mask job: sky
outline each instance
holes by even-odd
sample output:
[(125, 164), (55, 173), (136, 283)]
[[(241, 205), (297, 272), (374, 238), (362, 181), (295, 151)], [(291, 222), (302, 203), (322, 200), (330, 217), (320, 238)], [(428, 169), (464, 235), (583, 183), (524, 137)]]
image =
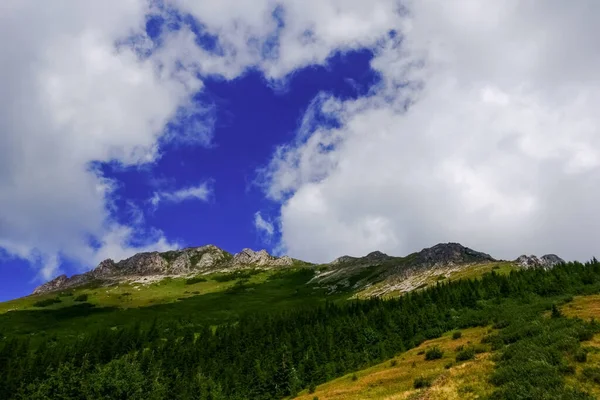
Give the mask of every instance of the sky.
[(247, 247), (316, 262), (328, 262), (341, 255), (361, 256), (376, 249), (392, 255), (404, 255), (441, 242), (457, 242), (506, 260), (521, 255), (555, 253), (568, 260), (585, 260), (598, 255), (600, 216), (600, 52), (597, 1), (509, 0), (499, 2), (424, 0), (418, 1), (364, 0), (186, 0), (24, 1), (4, 0), (0, 10), (0, 301), (28, 294), (37, 285), (62, 273), (69, 275), (89, 270), (108, 257), (118, 261), (139, 252), (213, 244), (233, 253)]

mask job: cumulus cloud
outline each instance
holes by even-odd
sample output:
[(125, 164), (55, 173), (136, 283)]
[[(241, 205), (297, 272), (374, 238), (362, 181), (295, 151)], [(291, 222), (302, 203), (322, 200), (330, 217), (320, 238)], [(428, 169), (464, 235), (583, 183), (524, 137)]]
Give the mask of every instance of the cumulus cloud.
[[(0, 16), (0, 34), (3, 52), (3, 72), (0, 83), (0, 246), (12, 255), (26, 259), (42, 267), (42, 275), (46, 278), (56, 273), (62, 258), (69, 258), (88, 268), (98, 259), (97, 255), (110, 252), (115, 256), (124, 256), (143, 248), (132, 244), (138, 228), (121, 226), (111, 219), (111, 195), (115, 185), (92, 166), (93, 162), (116, 161), (126, 166), (151, 162), (157, 157), (157, 139), (162, 135), (165, 124), (177, 116), (177, 111), (189, 104), (191, 95), (202, 87), (194, 69), (177, 67), (175, 59), (162, 56), (160, 52), (145, 58), (141, 54), (148, 40), (127, 41), (132, 35), (143, 36), (147, 3), (135, 1), (118, 1), (99, 3), (64, 2), (56, 4), (8, 1), (3, 4)], [(166, 237), (158, 235), (149, 247), (168, 247)], [(90, 245), (90, 238), (101, 244), (100, 248)]]
[(456, 2), (424, 1), (409, 2), (398, 29), (400, 35), (380, 41), (371, 67), (381, 73), (383, 82), (374, 95), (349, 102), (327, 97), (316, 105), (337, 118), (341, 127), (319, 127), (298, 134), (297, 140), (278, 149), (268, 167), (262, 173), (268, 197), (281, 202), (282, 244), (290, 255), (314, 261), (328, 261), (342, 254), (362, 255), (376, 249), (401, 255), (444, 241), (457, 241), (504, 258), (514, 258), (520, 254), (555, 252), (569, 259), (587, 259), (598, 252), (597, 227), (600, 223), (599, 203), (600, 157), (600, 90), (597, 72), (600, 67), (600, 47), (594, 39), (599, 32), (593, 16), (600, 12), (600, 5), (592, 0), (573, 3), (508, 1), (491, 4), (465, 0)]
[(163, 191), (154, 193), (150, 201), (154, 208), (158, 207), (159, 203), (180, 203), (189, 200), (196, 200), (207, 201), (213, 193), (208, 183), (205, 182), (197, 186), (192, 186), (171, 192)]
[(254, 215), (254, 225), (256, 230), (258, 234), (263, 235), (266, 241), (270, 241), (275, 232), (275, 229), (273, 223), (263, 218), (261, 212), (256, 212)]
[[(567, 257), (589, 257), (594, 250), (599, 215), (594, 211), (600, 195), (595, 183), (599, 177), (599, 84), (596, 78), (600, 60), (595, 17), (600, 6), (591, 0), (574, 3), (511, 0), (483, 5), (475, 0), (406, 2), (401, 8), (394, 0), (293, 0), (211, 1), (167, 0), (163, 3), (130, 0), (96, 3), (67, 1), (56, 4), (11, 0), (2, 3), (0, 35), (4, 59), (0, 90), (0, 248), (44, 267), (45, 275), (53, 275), (65, 257), (87, 267), (101, 255), (124, 254), (143, 248), (177, 246), (159, 232), (148, 233), (146, 242), (137, 239), (146, 228), (136, 225), (118, 225), (111, 217), (113, 182), (91, 166), (94, 162), (116, 161), (128, 167), (156, 161), (160, 139), (210, 146), (215, 111), (191, 100), (203, 87), (201, 76), (215, 75), (234, 80), (250, 67), (260, 70), (276, 85), (300, 67), (324, 63), (333, 52), (371, 47), (377, 54), (371, 64), (383, 80), (370, 97), (344, 102), (321, 94), (311, 106), (312, 113), (326, 113), (339, 121), (339, 127), (318, 126), (309, 114), (295, 141), (280, 148), (262, 174), (269, 197), (281, 203), (282, 246), (294, 256), (322, 262), (344, 253), (360, 254), (375, 249), (401, 254), (444, 240), (457, 240), (507, 258), (522, 252), (557, 252)], [(176, 32), (162, 31), (158, 47), (144, 33), (147, 14), (159, 13), (171, 19), (168, 6), (193, 16), (216, 42), (215, 50), (200, 47), (196, 32), (184, 26)], [(179, 198), (160, 194), (158, 202)]]
[[(3, 52), (3, 71), (0, 84), (0, 246), (9, 253), (43, 267), (43, 275), (47, 277), (56, 273), (62, 259), (67, 258), (89, 268), (100, 254), (127, 254), (149, 246), (161, 247), (169, 241), (163, 236), (157, 235), (153, 243), (139, 244), (136, 240), (140, 227), (118, 225), (114, 220), (111, 197), (115, 183), (90, 166), (98, 162), (115, 161), (127, 166), (146, 164), (157, 160), (160, 140), (210, 146), (215, 111), (194, 101), (192, 96), (203, 88), (200, 76), (216, 75), (229, 79), (236, 78), (251, 66), (262, 71), (269, 80), (282, 81), (297, 68), (316, 63), (324, 63), (331, 52), (374, 45), (382, 33), (398, 23), (395, 1), (382, 1), (368, 4), (360, 0), (302, 1), (205, 1), (169, 0), (159, 3), (140, 0), (111, 1), (98, 3), (64, 1), (57, 4), (10, 0), (3, 2), (0, 18), (0, 41)], [(145, 33), (146, 16), (159, 13), (168, 21), (173, 15), (171, 7), (193, 16), (217, 42), (216, 50), (210, 51), (198, 45), (199, 37), (185, 24), (174, 33), (164, 27), (156, 44)], [(179, 195), (158, 194), (159, 201), (178, 201)]]

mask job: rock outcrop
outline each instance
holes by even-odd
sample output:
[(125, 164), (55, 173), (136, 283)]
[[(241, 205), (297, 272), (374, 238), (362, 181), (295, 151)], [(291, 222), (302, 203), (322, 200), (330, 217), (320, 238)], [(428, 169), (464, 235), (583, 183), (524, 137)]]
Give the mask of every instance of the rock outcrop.
[(409, 255), (405, 257), (393, 257), (379, 251), (372, 252), (363, 257), (343, 256), (326, 265), (314, 279), (316, 283), (327, 285), (333, 291), (350, 287), (354, 289), (370, 287), (370, 285), (377, 284), (379, 288), (374, 294), (381, 295), (393, 291), (410, 291), (422, 284), (425, 280), (455, 272), (463, 268), (476, 264), (483, 264), (496, 261), (493, 257), (485, 253), (479, 252), (456, 243), (441, 243), (434, 246)]
[(289, 256), (277, 257), (271, 256), (265, 249), (261, 250), (257, 252), (247, 248), (238, 253), (234, 256), (232, 260), (232, 264), (237, 265), (246, 265), (250, 264), (258, 266), (267, 266), (271, 267), (280, 266), (289, 266), (293, 264), (293, 260)]
[(417, 266), (421, 268), (429, 268), (437, 266), (445, 266), (461, 264), (467, 264), (491, 262), (497, 261), (488, 254), (473, 250), (458, 243), (440, 243), (430, 248), (426, 248), (410, 256), (411, 260), (409, 264), (412, 266)]
[(32, 294), (40, 294), (84, 285), (92, 282), (109, 283), (130, 280), (135, 280), (141, 277), (170, 277), (217, 272), (225, 272), (248, 268), (255, 268), (266, 269), (293, 266), (294, 260), (288, 256), (276, 257), (269, 254), (266, 250), (254, 251), (246, 248), (239, 253), (233, 255), (213, 245), (200, 246), (161, 253), (157, 252), (149, 252), (139, 253), (127, 259), (115, 262), (111, 259), (104, 260), (95, 268), (88, 272), (70, 277), (62, 275), (36, 288)]
[(534, 255), (522, 255), (517, 258), (514, 262), (519, 266), (523, 268), (539, 268), (548, 269), (552, 268), (557, 265), (565, 262), (563, 259), (554, 254), (548, 254), (538, 258), (538, 257)]

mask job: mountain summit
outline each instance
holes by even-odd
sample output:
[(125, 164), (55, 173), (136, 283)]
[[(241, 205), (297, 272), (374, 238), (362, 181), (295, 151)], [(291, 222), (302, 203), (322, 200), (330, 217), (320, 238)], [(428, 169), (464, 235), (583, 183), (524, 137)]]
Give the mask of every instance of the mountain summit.
[(119, 262), (115, 262), (111, 259), (104, 260), (95, 268), (88, 272), (70, 277), (62, 275), (36, 288), (32, 294), (39, 294), (87, 284), (93, 281), (107, 282), (124, 281), (150, 281), (169, 276), (181, 276), (203, 274), (214, 272), (228, 272), (246, 268), (268, 269), (293, 265), (294, 261), (291, 257), (276, 257), (269, 254), (266, 250), (254, 251), (246, 248), (239, 253), (233, 255), (213, 245), (200, 246), (160, 253), (156, 252), (148, 252), (140, 253)]
[[(392, 292), (405, 292), (429, 285), (459, 272), (463, 273), (471, 268), (488, 270), (503, 263), (516, 268), (541, 268), (548, 269), (564, 261), (556, 255), (546, 255), (539, 258), (535, 256), (521, 256), (513, 261), (500, 261), (485, 253), (476, 251), (457, 243), (441, 243), (403, 257), (394, 257), (379, 251), (374, 251), (362, 257), (342, 256), (327, 264), (321, 265), (314, 270), (315, 275), (311, 282), (327, 288), (331, 292), (343, 290), (370, 290), (369, 295), (379, 296)], [(150, 252), (140, 253), (119, 262), (108, 259), (103, 261), (91, 271), (70, 277), (62, 275), (36, 288), (32, 294), (40, 294), (84, 285), (92, 283), (109, 284), (122, 282), (151, 283), (167, 277), (187, 277), (206, 274), (232, 272), (243, 269), (259, 269), (264, 270), (291, 267), (300, 262), (287, 256), (279, 257), (271, 255), (265, 250), (256, 251), (246, 248), (233, 255), (213, 245), (200, 246), (165, 252)]]

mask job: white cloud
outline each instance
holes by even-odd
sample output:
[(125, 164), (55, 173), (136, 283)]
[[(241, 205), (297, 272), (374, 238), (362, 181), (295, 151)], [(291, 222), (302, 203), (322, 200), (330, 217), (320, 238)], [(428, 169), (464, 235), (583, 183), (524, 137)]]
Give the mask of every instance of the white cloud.
[[(287, 0), (278, 2), (271, 0), (227, 0), (217, 1), (169, 0), (168, 3), (191, 14), (201, 22), (209, 32), (218, 35), (221, 54), (215, 54), (199, 49), (195, 59), (203, 73), (216, 73), (230, 78), (237, 77), (247, 66), (255, 66), (262, 70), (269, 79), (279, 80), (299, 68), (314, 64), (323, 64), (332, 52), (373, 46), (388, 31), (397, 27), (402, 17), (396, 12), (400, 8), (396, 0), (382, 0), (371, 2), (360, 0)], [(279, 15), (283, 25), (278, 27), (274, 13)]]
[(600, 48), (595, 38), (600, 32), (593, 16), (600, 14), (600, 4), (589, 0), (576, 3), (507, 1), (491, 4), (467, 0), (455, 2), (428, 1), (410, 2), (399, 40), (387, 39), (378, 47), (372, 65), (384, 78), (375, 96), (344, 102), (333, 99), (321, 100), (317, 106), (331, 109), (341, 122), (340, 129), (318, 128), (309, 133), (299, 132), (297, 140), (279, 149), (262, 177), (267, 181), (266, 193), (273, 199), (282, 201), (281, 214), (282, 244), (291, 256), (325, 262), (345, 253), (361, 255), (376, 249), (400, 255), (443, 241), (459, 241), (499, 257), (513, 258), (522, 253), (557, 253), (567, 258), (587, 259), (598, 251), (597, 229), (599, 225), (600, 177), (600, 83), (596, 77), (600, 66)]
[(275, 229), (273, 223), (263, 218), (261, 212), (256, 212), (254, 215), (254, 225), (257, 232), (261, 235), (263, 235), (266, 241), (270, 241), (275, 232)]
[[(58, 3), (7, 0), (2, 3), (0, 15), (0, 43), (3, 50), (3, 72), (0, 81), (0, 246), (9, 253), (45, 267), (45, 276), (55, 273), (64, 257), (88, 267), (92, 266), (97, 254), (130, 252), (138, 248), (132, 244), (139, 229), (118, 225), (110, 218), (115, 206), (110, 199), (114, 185), (90, 166), (93, 162), (116, 161), (128, 166), (153, 162), (157, 157), (157, 143), (162, 140), (211, 145), (214, 111), (191, 101), (191, 95), (202, 89), (201, 75), (218, 75), (233, 80), (251, 66), (261, 69), (269, 79), (279, 80), (300, 67), (314, 63), (323, 63), (332, 52), (371, 45), (398, 21), (393, 0), (367, 4), (361, 0), (286, 1), (279, 5), (284, 24), (281, 28), (272, 16), (279, 4), (269, 0), (249, 1), (200, 1), (174, 0), (165, 2), (193, 14), (220, 43), (221, 55), (197, 47), (195, 35), (186, 26), (176, 32), (163, 31), (159, 47), (155, 48), (144, 32), (147, 13), (162, 12), (156, 4), (142, 0), (116, 0), (97, 3), (64, 0)], [(188, 130), (175, 134), (164, 129), (168, 121)], [(104, 245), (98, 249), (89, 245), (90, 237)], [(158, 236), (154, 244), (160, 247), (167, 239)], [(279, 40), (270, 45), (275, 34)]]
[[(132, 244), (138, 229), (117, 225), (110, 217), (113, 184), (89, 166), (91, 162), (116, 160), (124, 165), (137, 165), (153, 161), (157, 155), (157, 139), (162, 135), (165, 124), (190, 103), (190, 95), (202, 87), (192, 68), (176, 68), (175, 59), (162, 56), (160, 52), (142, 59), (132, 45), (114, 45), (120, 40), (143, 32), (147, 7), (144, 1), (115, 1), (91, 4), (79, 2), (44, 3), (7, 1), (3, 3), (0, 15), (0, 41), (3, 52), (3, 73), (0, 79), (0, 214), (0, 246), (11, 254), (43, 267), (42, 276), (48, 277), (56, 272), (62, 259), (68, 258), (90, 268), (97, 259), (97, 255), (111, 253), (114, 257), (146, 248)], [(149, 247), (162, 247), (169, 242), (159, 234)], [(99, 249), (89, 245), (90, 237), (103, 244)]]
[[(155, 161), (159, 139), (210, 145), (214, 111), (192, 102), (190, 96), (203, 88), (200, 76), (214, 74), (233, 80), (251, 66), (259, 69), (277, 85), (301, 66), (324, 63), (333, 52), (368, 47), (377, 49), (372, 65), (384, 78), (374, 96), (344, 103), (321, 95), (312, 107), (339, 117), (342, 128), (302, 129), (297, 140), (279, 150), (264, 176), (269, 182), (269, 196), (283, 201), (281, 210), (282, 244), (293, 256), (322, 261), (347, 253), (359, 254), (378, 248), (398, 255), (442, 240), (457, 240), (504, 257), (523, 252), (555, 251), (567, 257), (588, 257), (597, 245), (595, 231), (600, 219), (595, 211), (600, 195), (596, 184), (600, 157), (597, 72), (600, 62), (595, 18), (600, 6), (591, 0), (574, 3), (511, 0), (483, 5), (475, 0), (407, 2), (407, 13), (393, 0), (286, 0), (166, 1), (195, 16), (212, 36), (217, 34), (220, 50), (212, 53), (197, 46), (191, 29), (162, 33), (161, 46), (142, 57), (152, 46), (144, 35), (145, 14), (158, 10), (143, 0), (125, 0), (96, 3), (69, 1), (57, 3), (4, 0), (0, 14), (0, 43), (4, 53), (0, 86), (0, 246), (12, 254), (55, 270), (64, 257), (89, 267), (97, 255), (170, 245), (164, 235), (154, 234), (152, 243), (135, 243), (140, 227), (120, 226), (110, 219), (112, 183), (89, 166), (92, 161), (116, 161), (129, 166)], [(176, 137), (163, 129), (173, 118), (192, 129)], [(190, 117), (190, 110), (204, 115), (201, 123)], [(402, 41), (388, 37), (389, 30), (397, 30)], [(89, 236), (103, 244), (100, 248), (89, 246)], [(123, 40), (136, 34), (135, 47)], [(277, 7), (283, 26), (272, 17)]]
[(162, 191), (160, 192), (155, 192), (149, 202), (156, 208), (161, 202), (174, 203), (178, 203), (189, 200), (196, 200), (207, 201), (212, 194), (212, 190), (207, 182), (202, 184), (181, 189), (171, 192)]

